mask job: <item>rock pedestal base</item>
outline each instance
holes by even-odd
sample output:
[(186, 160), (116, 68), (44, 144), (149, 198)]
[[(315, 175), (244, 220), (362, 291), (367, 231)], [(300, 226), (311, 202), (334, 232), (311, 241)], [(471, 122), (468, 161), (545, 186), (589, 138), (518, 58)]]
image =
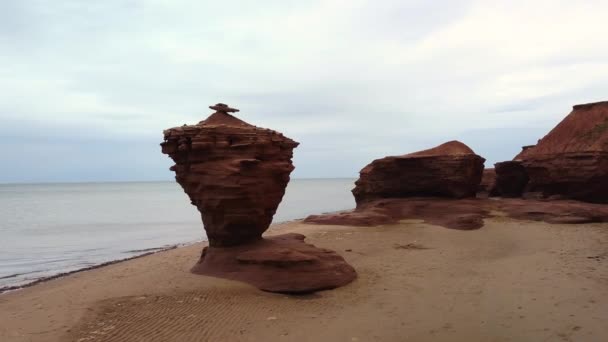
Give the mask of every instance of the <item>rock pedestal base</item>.
[(356, 278), (356, 271), (343, 258), (333, 251), (304, 243), (305, 235), (292, 233), (258, 240), (251, 244), (231, 247), (205, 247), (199, 261), (192, 269), (192, 273), (240, 281), (250, 284), (264, 291), (297, 294), (302, 294), (316, 291), (336, 288), (348, 284)]

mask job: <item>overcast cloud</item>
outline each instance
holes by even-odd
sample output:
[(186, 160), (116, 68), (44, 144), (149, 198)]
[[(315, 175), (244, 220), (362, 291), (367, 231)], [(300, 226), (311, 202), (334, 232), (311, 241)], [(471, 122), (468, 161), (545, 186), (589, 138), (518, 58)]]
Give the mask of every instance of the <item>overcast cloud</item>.
[(488, 159), (485, 166), (512, 158), (520, 149), (542, 137), (570, 111), (572, 104), (608, 100), (607, 1), (473, 1), (337, 0), (315, 1), (217, 1), (153, 0), (146, 1), (0, 0), (0, 148), (2, 155), (0, 182), (147, 180), (171, 179), (170, 159), (159, 152), (163, 128), (201, 121), (210, 113), (207, 106), (221, 101), (241, 109), (240, 118), (260, 126), (276, 129), (302, 143), (295, 152), (296, 177), (353, 177), (371, 160), (388, 155), (409, 153), (457, 138)]

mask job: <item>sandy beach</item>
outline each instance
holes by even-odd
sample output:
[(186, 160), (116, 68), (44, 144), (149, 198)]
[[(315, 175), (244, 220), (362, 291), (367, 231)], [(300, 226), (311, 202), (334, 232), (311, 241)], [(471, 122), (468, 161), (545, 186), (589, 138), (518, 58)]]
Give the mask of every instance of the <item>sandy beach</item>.
[(202, 244), (180, 248), (68, 276), (0, 295), (0, 341), (392, 341), (605, 341), (608, 335), (608, 225), (604, 224), (560, 225), (498, 217), (487, 219), (482, 229), (471, 231), (452, 230), (408, 219), (397, 224), (369, 228), (307, 225), (298, 221), (273, 226), (269, 233), (299, 232), (308, 235), (308, 242), (338, 251), (358, 270), (359, 278), (348, 286), (307, 296), (290, 296), (263, 292), (248, 285), (189, 273), (200, 252)]

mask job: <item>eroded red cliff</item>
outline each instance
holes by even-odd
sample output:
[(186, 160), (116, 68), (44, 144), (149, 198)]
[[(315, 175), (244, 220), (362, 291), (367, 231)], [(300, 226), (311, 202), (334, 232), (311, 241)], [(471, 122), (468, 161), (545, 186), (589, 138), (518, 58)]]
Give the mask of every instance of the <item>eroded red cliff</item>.
[(594, 202), (608, 202), (608, 101), (574, 106), (570, 114), (534, 146), (525, 149), (514, 159), (522, 162), (530, 179), (526, 191), (531, 192), (538, 192), (545, 196), (559, 195), (575, 199)]

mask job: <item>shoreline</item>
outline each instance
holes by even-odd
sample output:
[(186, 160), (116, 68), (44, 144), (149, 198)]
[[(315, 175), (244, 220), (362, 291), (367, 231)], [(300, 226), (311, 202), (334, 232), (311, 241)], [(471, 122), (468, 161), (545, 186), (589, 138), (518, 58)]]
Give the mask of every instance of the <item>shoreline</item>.
[(50, 276), (40, 278), (28, 283), (20, 285), (8, 286), (0, 287), (0, 296), (7, 293), (30, 287), (55, 279), (81, 272), (92, 270), (111, 265), (135, 259), (170, 250), (198, 243), (199, 242), (193, 242), (191, 243), (178, 244), (163, 248), (153, 248), (156, 250), (126, 258), (113, 260), (98, 264), (70, 271), (58, 273)]
[(0, 340), (9, 342), (120, 341), (258, 341), (262, 340), (327, 341), (451, 341), (466, 340), (521, 341), (564, 340), (605, 341), (608, 331), (603, 319), (608, 313), (608, 223), (569, 225), (520, 220), (498, 215), (487, 220), (483, 229), (467, 231), (449, 229), (424, 223), (420, 220), (402, 220), (395, 224), (368, 227), (309, 225), (298, 221), (274, 224), (267, 234), (300, 233), (306, 235), (306, 242), (336, 251), (359, 272), (359, 278), (347, 286), (306, 296), (293, 296), (263, 292), (249, 285), (233, 281), (193, 274), (189, 271), (200, 255), (201, 242), (61, 277), (0, 296)]
[[(151, 251), (125, 258), (112, 260), (98, 264), (65, 272), (60, 272), (54, 275), (42, 277), (21, 285), (13, 285), (0, 287), (0, 296), (4, 295), (4, 294), (30, 287), (52, 280), (78, 273), (98, 269), (107, 266), (112, 265), (155, 254), (160, 253), (179, 248), (187, 247), (193, 245), (201, 243), (204, 247), (207, 241), (206, 238), (196, 241), (175, 244), (164, 247), (152, 247), (146, 249)], [(299, 218), (297, 219), (290, 220), (274, 223), (272, 223), (268, 230), (269, 231), (277, 228), (275, 226), (287, 224), (304, 220), (304, 218)], [(346, 210), (341, 210), (334, 212), (328, 212), (327, 214), (342, 212)], [(13, 277), (10, 275), (5, 278)]]

